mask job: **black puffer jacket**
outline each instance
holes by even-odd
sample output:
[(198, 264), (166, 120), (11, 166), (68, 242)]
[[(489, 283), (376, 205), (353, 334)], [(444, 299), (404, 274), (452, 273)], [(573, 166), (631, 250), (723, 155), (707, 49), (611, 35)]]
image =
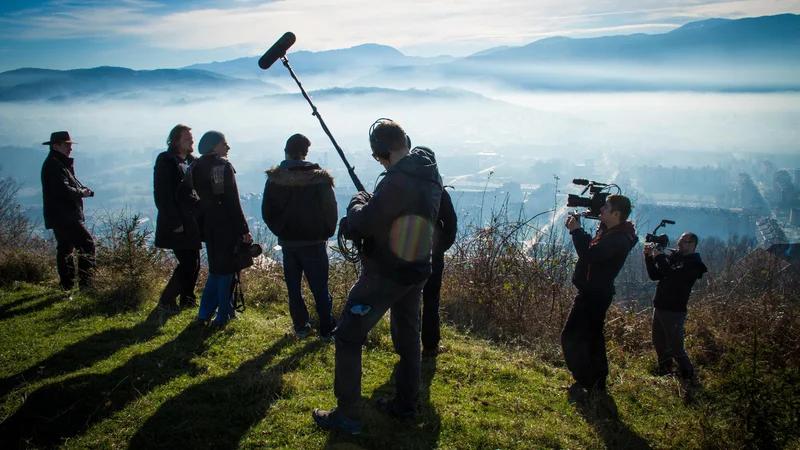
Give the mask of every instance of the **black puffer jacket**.
[(589, 234), (581, 228), (572, 231), (571, 235), (578, 257), (573, 276), (573, 283), (581, 293), (602, 296), (611, 296), (615, 294), (614, 280), (621, 270), (629, 253), (638, 241), (633, 225), (627, 221), (611, 228), (605, 228), (601, 225), (595, 238), (591, 238)]
[[(188, 155), (184, 161), (174, 151), (168, 150), (159, 154), (155, 162), (153, 179), (155, 204), (158, 210), (155, 234), (155, 247), (178, 250), (195, 249), (201, 249), (201, 238), (196, 216), (200, 209), (200, 201), (190, 189), (179, 189), (180, 184), (183, 180), (188, 167), (195, 159), (192, 155)], [(184, 231), (177, 233), (173, 231), (182, 226)]]
[(279, 245), (287, 245), (324, 242), (335, 233), (337, 221), (337, 204), (333, 188), (335, 179), (318, 165), (304, 161), (284, 161), (280, 165), (266, 171), (268, 178), (266, 182), (262, 202), (262, 217), (268, 227), (278, 238)]
[(381, 274), (399, 283), (409, 285), (423, 281), (431, 275), (431, 254), (433, 243), (433, 232), (439, 209), (442, 192), (442, 185), (433, 151), (424, 147), (417, 147), (386, 171), (386, 175), (378, 184), (372, 197), (365, 193), (356, 194), (349, 204), (347, 217), (350, 228), (364, 238), (366, 243), (363, 257), (374, 262)]
[(434, 230), (432, 258), (439, 259), (443, 258), (445, 252), (452, 246), (455, 241), (457, 230), (457, 215), (454, 208), (451, 197), (445, 188), (443, 189), (440, 202), (440, 206), (436, 223)]
[(661, 254), (654, 258), (650, 256), (645, 257), (647, 271), (651, 280), (658, 281), (655, 295), (653, 300), (655, 308), (667, 311), (680, 312), (686, 312), (691, 290), (696, 281), (702, 278), (703, 274), (707, 272), (707, 268), (698, 253), (693, 253), (685, 256), (677, 253), (668, 256)]
[(235, 170), (228, 160), (214, 153), (199, 157), (190, 167), (183, 184), (194, 188), (200, 198), (203, 215), (203, 234), (206, 244), (210, 272), (216, 274), (233, 274), (242, 267), (237, 251), (241, 237), (250, 231), (241, 206), (235, 175)]
[(84, 221), (83, 208), (83, 197), (79, 182), (74, 173), (74, 160), (56, 151), (51, 150), (42, 165), (41, 175), (43, 202), (44, 223), (46, 229), (52, 229)]

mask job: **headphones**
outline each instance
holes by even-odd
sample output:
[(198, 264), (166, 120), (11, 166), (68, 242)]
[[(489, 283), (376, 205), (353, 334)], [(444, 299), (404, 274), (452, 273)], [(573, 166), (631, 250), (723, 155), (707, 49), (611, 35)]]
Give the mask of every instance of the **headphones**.
[[(369, 133), (369, 137), (370, 145), (374, 155), (381, 158), (386, 159), (390, 159), (390, 145), (379, 140), (378, 136), (375, 133), (375, 129), (379, 126), (388, 122), (395, 122), (391, 119), (387, 118), (379, 118), (370, 126)], [(406, 142), (409, 149), (411, 149), (411, 142), (410, 138), (406, 133)]]

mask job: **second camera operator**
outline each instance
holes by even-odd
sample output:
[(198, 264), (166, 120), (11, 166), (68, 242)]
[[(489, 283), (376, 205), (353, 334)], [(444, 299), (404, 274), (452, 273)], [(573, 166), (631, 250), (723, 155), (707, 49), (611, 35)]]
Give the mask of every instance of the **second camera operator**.
[(658, 281), (654, 298), (654, 311), (652, 329), (652, 338), (658, 357), (657, 375), (669, 375), (674, 361), (679, 365), (681, 379), (690, 380), (694, 378), (694, 368), (684, 348), (684, 326), (687, 314), (687, 306), (692, 287), (708, 270), (695, 250), (699, 239), (694, 233), (686, 232), (679, 238), (677, 252), (667, 256), (655, 246), (645, 246), (644, 253), (647, 271), (651, 280)]
[(561, 335), (562, 348), (567, 365), (576, 382), (569, 390), (569, 401), (583, 401), (589, 395), (605, 391), (608, 366), (603, 328), (606, 314), (615, 293), (614, 280), (622, 268), (629, 253), (638, 241), (633, 225), (627, 219), (631, 211), (630, 199), (621, 195), (610, 195), (602, 207), (598, 218), (601, 223), (594, 238), (581, 227), (578, 218), (570, 214), (564, 225), (569, 229), (578, 258), (573, 275), (573, 283), (579, 291), (574, 301)]

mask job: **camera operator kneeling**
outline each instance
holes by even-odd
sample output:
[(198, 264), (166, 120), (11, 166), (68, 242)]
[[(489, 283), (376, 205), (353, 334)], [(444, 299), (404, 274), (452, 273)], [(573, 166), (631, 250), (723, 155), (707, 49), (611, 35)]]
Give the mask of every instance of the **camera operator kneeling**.
[(565, 225), (570, 231), (578, 258), (572, 280), (578, 291), (561, 335), (562, 348), (567, 365), (576, 381), (570, 388), (568, 397), (571, 402), (586, 400), (587, 394), (592, 395), (605, 390), (608, 371), (604, 332), (605, 316), (615, 293), (614, 280), (622, 268), (629, 253), (638, 240), (633, 226), (627, 219), (632, 208), (629, 198), (619, 195), (610, 195), (600, 211), (599, 219), (601, 223), (594, 238), (581, 228), (577, 216), (568, 216)]
[(684, 326), (687, 314), (687, 306), (691, 290), (696, 280), (700, 279), (707, 270), (700, 257), (695, 251), (698, 239), (694, 233), (686, 232), (679, 238), (677, 252), (667, 256), (655, 247), (645, 247), (644, 253), (647, 270), (650, 279), (658, 282), (654, 299), (654, 311), (652, 327), (652, 340), (658, 356), (658, 365), (656, 375), (670, 375), (674, 359), (679, 366), (681, 379), (690, 380), (694, 378), (694, 368), (684, 348)]

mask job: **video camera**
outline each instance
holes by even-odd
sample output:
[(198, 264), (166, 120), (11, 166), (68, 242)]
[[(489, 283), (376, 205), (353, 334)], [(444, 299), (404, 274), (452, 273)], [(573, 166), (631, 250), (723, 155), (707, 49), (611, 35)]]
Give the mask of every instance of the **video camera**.
[(648, 233), (645, 238), (645, 242), (651, 246), (661, 251), (669, 245), (669, 239), (667, 234), (656, 235), (658, 229), (668, 224), (673, 225), (676, 223), (672, 220), (662, 219), (658, 226), (654, 229), (652, 233)]
[[(588, 208), (588, 210), (581, 213), (573, 213), (573, 215), (585, 217), (589, 219), (599, 219), (600, 210), (606, 202), (607, 197), (611, 194), (610, 189), (615, 187), (619, 195), (622, 190), (615, 184), (607, 184), (585, 179), (573, 179), (572, 183), (578, 185), (586, 186), (580, 195), (568, 194), (567, 207), (577, 207)], [(582, 197), (588, 191), (589, 193), (588, 197)]]

